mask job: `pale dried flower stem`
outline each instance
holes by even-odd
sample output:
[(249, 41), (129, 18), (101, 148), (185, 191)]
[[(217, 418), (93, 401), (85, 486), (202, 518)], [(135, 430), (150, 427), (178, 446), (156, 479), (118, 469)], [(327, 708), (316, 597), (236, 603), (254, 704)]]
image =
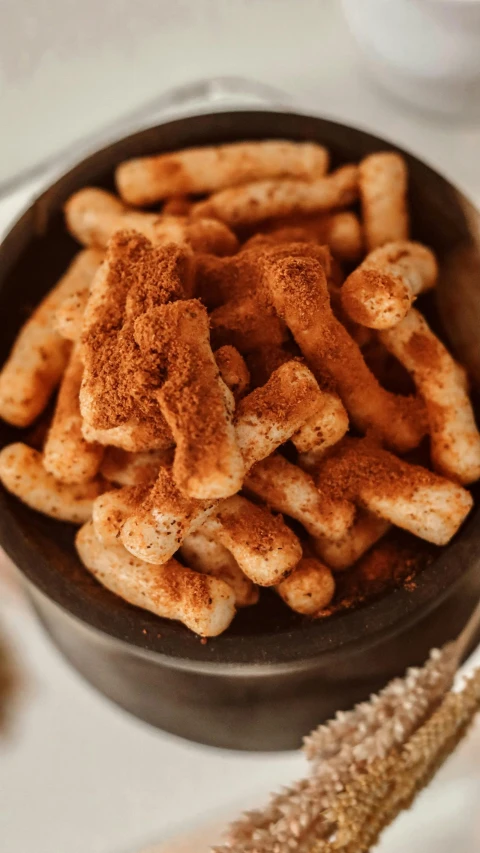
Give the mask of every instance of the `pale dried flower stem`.
[(404, 808), (408, 807), (418, 791), (422, 789), (462, 737), (480, 703), (480, 671), (475, 673), (460, 693), (449, 692), (464, 648), (467, 631), (454, 643), (449, 644), (441, 651), (434, 651), (423, 668), (409, 670), (404, 679), (396, 679), (377, 695), (319, 728), (306, 739), (306, 751), (313, 764), (311, 775), (274, 796), (265, 809), (252, 811), (231, 826), (224, 845), (215, 849), (216, 853), (332, 853), (340, 850), (344, 853), (361, 853), (370, 849), (384, 827)]

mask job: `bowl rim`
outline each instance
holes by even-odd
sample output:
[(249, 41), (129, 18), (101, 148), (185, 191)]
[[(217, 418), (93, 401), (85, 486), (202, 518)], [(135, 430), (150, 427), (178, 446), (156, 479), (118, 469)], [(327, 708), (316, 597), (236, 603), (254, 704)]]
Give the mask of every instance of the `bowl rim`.
[[(352, 654), (396, 633), (400, 626), (404, 630), (439, 606), (456, 585), (471, 571), (476, 571), (480, 564), (480, 554), (465, 568), (465, 551), (473, 539), (479, 539), (480, 506), (475, 507), (459, 533), (417, 577), (414, 589), (397, 588), (350, 611), (339, 613), (324, 620), (306, 620), (291, 629), (242, 636), (227, 632), (202, 645), (196, 636), (183, 627), (124, 603), (120, 613), (113, 620), (108, 605), (113, 595), (104, 589), (106, 605), (98, 606), (97, 597), (93, 603), (67, 578), (54, 573), (48, 559), (38, 552), (9, 508), (4, 488), (0, 493), (0, 544), (26, 579), (70, 616), (97, 631), (134, 648), (138, 655), (154, 656), (170, 666), (209, 672), (231, 671), (235, 669), (263, 673), (307, 666), (347, 650)], [(230, 121), (241, 126), (242, 121), (266, 115), (271, 122), (294, 121), (318, 127), (317, 140), (322, 128), (354, 135), (381, 150), (397, 150), (413, 163), (454, 191), (461, 200), (479, 216), (474, 206), (450, 181), (424, 162), (404, 149), (363, 129), (316, 116), (261, 106), (246, 110), (240, 109), (201, 113), (168, 120), (123, 136), (83, 158), (47, 186), (24, 210), (7, 231), (0, 246), (0, 286), (32, 237), (39, 234), (48, 222), (48, 211), (58, 209), (58, 199), (64, 196), (63, 186), (73, 183), (75, 174), (85, 166), (109, 160), (114, 164), (113, 153), (124, 146), (133, 147), (146, 134), (174, 134), (178, 128), (188, 126), (192, 139), (191, 144), (208, 144), (208, 140), (197, 142), (195, 136), (196, 127), (213, 122), (227, 129)], [(284, 138), (296, 138), (287, 132)], [(230, 137), (241, 139), (241, 133)], [(253, 138), (251, 133), (242, 138)]]

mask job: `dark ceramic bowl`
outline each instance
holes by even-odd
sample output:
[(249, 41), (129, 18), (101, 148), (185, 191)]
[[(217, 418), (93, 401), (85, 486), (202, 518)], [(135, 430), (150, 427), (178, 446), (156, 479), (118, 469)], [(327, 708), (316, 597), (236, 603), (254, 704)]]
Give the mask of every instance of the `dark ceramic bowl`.
[[(291, 750), (314, 725), (367, 696), (410, 665), (422, 663), (431, 647), (446, 642), (462, 628), (480, 594), (480, 511), (475, 509), (459, 534), (418, 577), (415, 590), (398, 589), (354, 611), (313, 622), (290, 613), (274, 595), (267, 593), (259, 606), (239, 613), (229, 631), (204, 645), (180, 624), (165, 621), (127, 604), (98, 585), (80, 564), (73, 547), (73, 528), (34, 513), (9, 494), (1, 492), (0, 543), (20, 569), (37, 612), (56, 645), (87, 680), (122, 707), (158, 727), (196, 741), (227, 748), (258, 750)], [(366, 133), (317, 118), (261, 110), (212, 114), (181, 119), (132, 135), (89, 157), (47, 190), (13, 227), (0, 249), (0, 356), (4, 359), (27, 312), (55, 282), (78, 247), (63, 228), (62, 203), (74, 191), (89, 183), (111, 188), (114, 165), (126, 158), (193, 145), (275, 137), (318, 141), (329, 147), (336, 165), (392, 146)], [(438, 255), (443, 277), (435, 297), (451, 347), (467, 366), (474, 381), (480, 382), (480, 299), (480, 253), (479, 214), (445, 179), (411, 156), (406, 155), (410, 171), (410, 197), (414, 237), (432, 246)], [(18, 439), (19, 432), (4, 425), (0, 426), (1, 445)]]

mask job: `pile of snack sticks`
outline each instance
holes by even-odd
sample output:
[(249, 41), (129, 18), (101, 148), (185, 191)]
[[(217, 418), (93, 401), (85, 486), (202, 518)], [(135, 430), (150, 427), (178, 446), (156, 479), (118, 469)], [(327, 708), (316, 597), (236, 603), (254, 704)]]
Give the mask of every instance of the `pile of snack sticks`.
[[(271, 140), (185, 150), (121, 163), (115, 172), (119, 196), (91, 187), (78, 191), (65, 204), (66, 226), (84, 247), (21, 330), (0, 376), (0, 417), (23, 429), (41, 418), (58, 386), (55, 407), (41, 451), (19, 441), (0, 452), (0, 480), (9, 491), (40, 512), (81, 525), (75, 544), (83, 564), (105, 587), (137, 606), (183, 623), (201, 636), (217, 636), (229, 626), (237, 608), (257, 603), (260, 587), (272, 586), (292, 609), (307, 615), (322, 613), (335, 596), (336, 577), (356, 563), (394, 525), (438, 546), (451, 540), (473, 505), (467, 485), (480, 477), (480, 441), (470, 401), (466, 374), (413, 305), (417, 296), (435, 286), (439, 269), (432, 250), (409, 239), (406, 163), (395, 152), (381, 152), (328, 173), (329, 153), (319, 144)], [(424, 447), (421, 466), (411, 456), (418, 446)]]

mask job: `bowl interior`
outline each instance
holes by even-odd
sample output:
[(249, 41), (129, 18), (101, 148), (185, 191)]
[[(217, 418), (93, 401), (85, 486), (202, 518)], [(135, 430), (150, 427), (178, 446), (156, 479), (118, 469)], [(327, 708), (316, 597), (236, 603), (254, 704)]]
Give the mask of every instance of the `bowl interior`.
[[(140, 647), (193, 662), (232, 664), (285, 664), (335, 651), (342, 645), (375, 636), (380, 631), (388, 631), (436, 604), (467, 567), (476, 566), (480, 540), (479, 509), (475, 510), (460, 533), (419, 576), (414, 590), (398, 589), (351, 612), (341, 614), (314, 623), (289, 611), (274, 593), (266, 592), (260, 605), (240, 612), (228, 632), (204, 645), (184, 627), (132, 607), (99, 586), (80, 564), (73, 546), (74, 528), (35, 513), (3, 490), (0, 494), (0, 543), (27, 578), (45, 594), (80, 619), (98, 629)], [(3, 363), (18, 330), (31, 309), (55, 283), (78, 248), (63, 226), (62, 204), (71, 193), (88, 183), (113, 189), (113, 169), (121, 159), (197, 145), (245, 139), (282, 138), (319, 141), (331, 149), (334, 166), (393, 146), (364, 132), (321, 119), (301, 115), (261, 111), (233, 112), (183, 118), (130, 136), (89, 157), (47, 190), (15, 225), (0, 248), (0, 358)], [(480, 384), (480, 346), (478, 342), (480, 263), (479, 215), (466, 199), (442, 177), (408, 153), (413, 237), (432, 246), (439, 256), (442, 275), (437, 293), (425, 305), (432, 322), (442, 326), (456, 355), (466, 364), (475, 383)], [(22, 438), (21, 432), (0, 423), (0, 446)]]

